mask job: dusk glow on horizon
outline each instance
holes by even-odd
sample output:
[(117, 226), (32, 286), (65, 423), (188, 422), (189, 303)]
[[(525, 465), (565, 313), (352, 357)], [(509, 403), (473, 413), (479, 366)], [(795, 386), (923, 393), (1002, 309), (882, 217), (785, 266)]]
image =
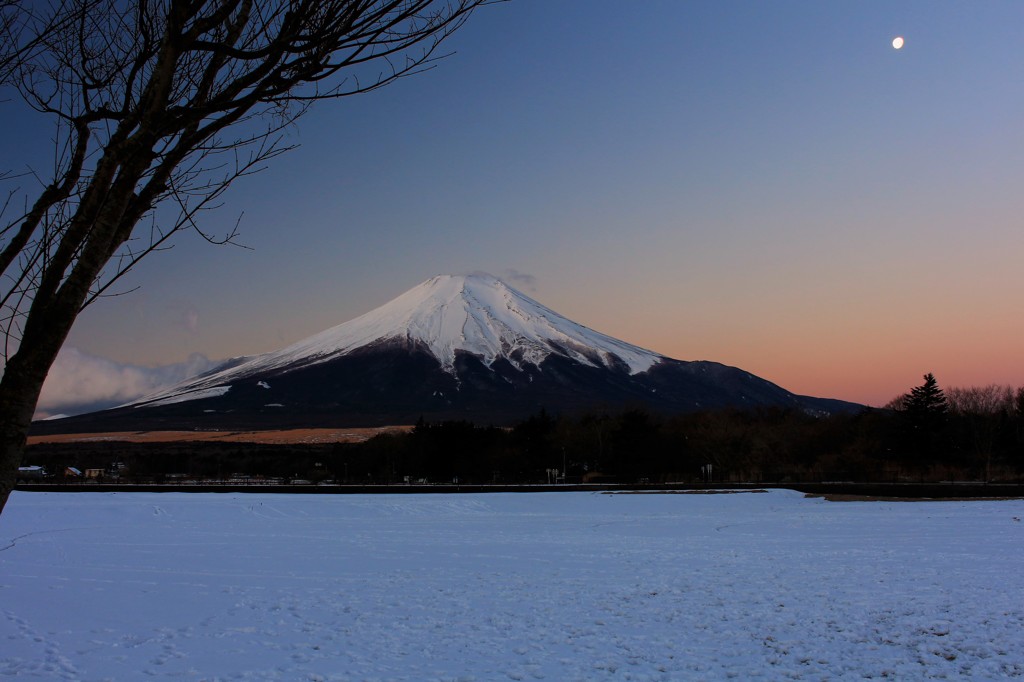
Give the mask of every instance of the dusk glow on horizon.
[[(95, 386), (149, 386), (148, 369), (188, 365), (275, 350), (367, 312), (436, 274), (487, 271), (563, 316), (616, 338), (680, 360), (711, 360), (742, 368), (796, 393), (881, 405), (933, 372), (942, 386), (1024, 385), (1024, 191), (1024, 2), (991, 2), (713, 3), (515, 0), (483, 8), (453, 37), (437, 67), (366, 95), (318, 104), (286, 134), (300, 148), (272, 161), (264, 172), (235, 183), (220, 209), (199, 216), (207, 233), (228, 234), (240, 218), (242, 248), (212, 246), (196, 235), (182, 235), (171, 250), (148, 257), (120, 286), (130, 294), (103, 299), (80, 315), (66, 345), (73, 351), (55, 371), (95, 378)], [(0, 104), (6, 134), (0, 169), (52, 168), (49, 122), (12, 101)]]

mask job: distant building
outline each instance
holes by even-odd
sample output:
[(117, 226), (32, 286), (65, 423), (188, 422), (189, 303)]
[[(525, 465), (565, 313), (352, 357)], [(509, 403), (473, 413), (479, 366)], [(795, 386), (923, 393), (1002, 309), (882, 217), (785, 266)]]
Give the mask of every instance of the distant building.
[(47, 475), (44, 467), (40, 466), (26, 466), (22, 467), (19, 467), (17, 476), (18, 480), (41, 480)]

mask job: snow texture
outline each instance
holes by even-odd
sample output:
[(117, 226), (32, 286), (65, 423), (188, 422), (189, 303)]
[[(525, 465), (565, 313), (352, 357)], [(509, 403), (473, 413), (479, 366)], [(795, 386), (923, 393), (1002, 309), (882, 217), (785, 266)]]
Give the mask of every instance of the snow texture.
[(144, 405), (149, 407), (172, 404), (200, 399), (223, 396), (229, 392), (231, 386), (215, 386), (215, 387), (196, 389), (178, 393), (155, 400), (150, 399)]
[(520, 368), (525, 363), (537, 365), (554, 351), (587, 365), (617, 366), (624, 363), (630, 373), (644, 372), (665, 357), (658, 354), (610, 337), (571, 321), (489, 275), (445, 276), (431, 278), (375, 310), (278, 351), (252, 357), (230, 367), (149, 398), (180, 394), (183, 385), (192, 389), (222, 385), (257, 373), (323, 362), (378, 342), (394, 341), (421, 343), (439, 360), (445, 370), (454, 373), (456, 351), (462, 351), (478, 356), (488, 366), (501, 357)]
[(0, 677), (49, 680), (509, 680), (944, 679), (999, 680), (1024, 677), (1024, 570), (1024, 501), (830, 503), (788, 491), (715, 495), (562, 493), (463, 495), (55, 494), (15, 492), (0, 522)]

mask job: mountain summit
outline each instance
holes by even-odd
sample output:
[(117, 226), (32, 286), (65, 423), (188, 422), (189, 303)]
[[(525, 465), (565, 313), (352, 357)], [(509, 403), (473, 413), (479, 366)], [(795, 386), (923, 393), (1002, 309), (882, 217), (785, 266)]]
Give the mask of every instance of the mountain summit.
[(850, 403), (798, 396), (742, 370), (711, 362), (684, 362), (623, 342), (567, 319), (490, 275), (435, 276), (373, 311), (280, 350), (261, 355), (235, 359), (203, 375), (124, 407), (61, 421), (60, 428), (118, 429), (127, 428), (261, 428), (410, 423), (422, 416), (429, 419), (467, 418), (478, 422), (505, 423), (520, 419), (543, 407), (556, 411), (643, 405), (658, 411), (691, 411), (708, 408), (774, 406), (820, 411), (851, 409)]
[(371, 345), (388, 343), (422, 347), (438, 360), (445, 371), (454, 376), (457, 352), (477, 356), (488, 368), (501, 358), (521, 370), (527, 365), (538, 365), (553, 352), (581, 363), (610, 368), (625, 365), (632, 374), (650, 369), (662, 356), (596, 332), (565, 318), (490, 275), (479, 274), (465, 276), (445, 275), (433, 277), (373, 311), (275, 352), (246, 359), (239, 364), (203, 378), (200, 385), (209, 387), (255, 371), (266, 372), (322, 363)]

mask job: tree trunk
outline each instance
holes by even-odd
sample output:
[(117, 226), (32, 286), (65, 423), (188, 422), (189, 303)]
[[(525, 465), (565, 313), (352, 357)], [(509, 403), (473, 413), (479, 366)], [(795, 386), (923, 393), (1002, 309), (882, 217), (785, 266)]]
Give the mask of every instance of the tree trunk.
[[(44, 380), (57, 351), (50, 352), (48, 348), (27, 348), (11, 358), (0, 381), (0, 514), (4, 508), (16, 481), (18, 468), (21, 464), (26, 445), (27, 435)], [(63, 340), (56, 346), (58, 351)]]
[(113, 158), (108, 165), (101, 160), (99, 167), (109, 166), (119, 172), (108, 171), (110, 178), (95, 176), (70, 225), (88, 226), (86, 236), (74, 243), (66, 234), (57, 254), (41, 277), (26, 319), (18, 351), (9, 360), (0, 384), (0, 514), (13, 488), (25, 449), (32, 417), (45, 379), (87, 298), (92, 285), (117, 248), (128, 239), (140, 215), (126, 215), (127, 209), (136, 197), (134, 189), (153, 157), (151, 151), (132, 148), (121, 151), (127, 158)]
[[(9, 359), (0, 386), (0, 514), (6, 504), (15, 483), (26, 445), (28, 432), (43, 384), (89, 292), (90, 287), (117, 244), (108, 244), (104, 250), (88, 246), (83, 251), (69, 276), (56, 292), (45, 300), (38, 298), (34, 301), (25, 323), (24, 331), (18, 351)], [(92, 230), (98, 239), (115, 232), (116, 223), (97, 223)]]
[(92, 263), (80, 262), (73, 277), (69, 278), (49, 306), (41, 306), (31, 311), (19, 349), (9, 360), (0, 383), (0, 515), (16, 482), (18, 468), (21, 464), (33, 415), (45, 380), (89, 292), (89, 287), (105, 260)]

